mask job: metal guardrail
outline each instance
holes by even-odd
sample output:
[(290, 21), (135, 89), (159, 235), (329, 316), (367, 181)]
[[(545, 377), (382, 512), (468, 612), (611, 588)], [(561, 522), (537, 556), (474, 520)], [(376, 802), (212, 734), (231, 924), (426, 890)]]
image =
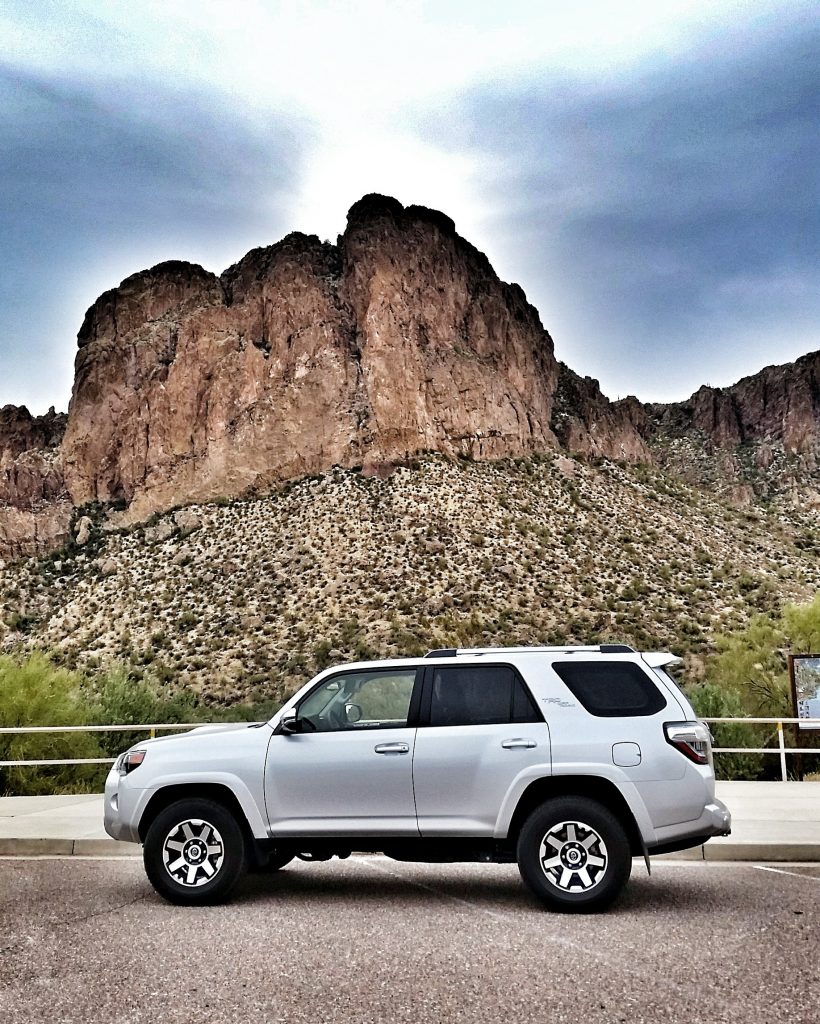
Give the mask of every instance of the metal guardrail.
[[(801, 725), (820, 730), (820, 719), (790, 718), (734, 718), (730, 717), (708, 718), (699, 719), (708, 724), (776, 725), (777, 745), (768, 747), (712, 747), (713, 754), (736, 753), (749, 754), (778, 755), (780, 759), (781, 780), (788, 781), (786, 756), (800, 753), (820, 755), (820, 747), (789, 747), (785, 745), (784, 725)], [(19, 734), (93, 732), (149, 732), (149, 738), (154, 738), (157, 732), (180, 732), (204, 726), (209, 723), (156, 723), (151, 724), (60, 726), (0, 727), (0, 734)], [(0, 760), (0, 767), (36, 766), (54, 766), (88, 764), (113, 764), (117, 758), (101, 758)], [(233, 723), (211, 723), (218, 725)]]
[(703, 718), (702, 721), (708, 724), (749, 724), (753, 725), (768, 724), (777, 725), (777, 746), (760, 748), (740, 747), (712, 747), (713, 754), (728, 753), (737, 753), (773, 755), (780, 755), (781, 781), (788, 781), (786, 755), (806, 753), (820, 755), (820, 747), (809, 748), (803, 747), (786, 747), (783, 726), (787, 724), (807, 726), (820, 730), (820, 719), (810, 718), (741, 718), (724, 717), (720, 718)]
[[(0, 727), (0, 734), (76, 733), (103, 732), (149, 732), (149, 738), (154, 738), (157, 732), (164, 731), (168, 732), (185, 731), (206, 725), (209, 723), (154, 723), (156, 724), (58, 726)], [(0, 760), (0, 768), (6, 767), (29, 766), (33, 767), (90, 764), (113, 764), (117, 758), (102, 758)], [(230, 723), (212, 723), (216, 724), (232, 724)]]

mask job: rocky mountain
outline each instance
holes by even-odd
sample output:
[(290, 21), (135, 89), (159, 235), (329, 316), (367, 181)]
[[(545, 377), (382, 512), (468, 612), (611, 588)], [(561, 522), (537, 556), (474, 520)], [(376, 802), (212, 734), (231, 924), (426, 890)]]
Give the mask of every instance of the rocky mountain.
[(51, 409), (45, 416), (34, 417), (23, 407), (6, 406), (0, 409), (0, 558), (54, 549), (68, 541), (68, 527), (73, 507), (66, 491), (58, 450), (65, 431), (67, 417)]
[(105, 504), (109, 527), (126, 526), (181, 505), (266, 493), (284, 482), (339, 466), (385, 476), (425, 451), (487, 461), (556, 451), (664, 467), (739, 504), (786, 494), (805, 502), (820, 501), (814, 482), (820, 418), (817, 352), (785, 367), (771, 367), (726, 389), (701, 388), (687, 403), (643, 405), (633, 398), (610, 403), (593, 379), (580, 377), (555, 358), (552, 340), (520, 288), (500, 281), (485, 256), (457, 234), (452, 221), (440, 213), (371, 194), (354, 205), (336, 245), (300, 233), (249, 254), (219, 277), (195, 265), (172, 261), (136, 274), (96, 299), (79, 330), (75, 380), (68, 415), (34, 418), (24, 409), (5, 408), (0, 415), (0, 558), (47, 552), (65, 544), (87, 505)]
[(759, 498), (770, 500), (784, 497), (794, 504), (820, 509), (817, 454), (820, 449), (820, 352), (810, 353), (789, 364), (770, 366), (728, 388), (701, 387), (687, 402), (647, 406), (647, 437), (656, 463), (699, 485), (716, 488), (737, 504), (747, 504)]
[[(133, 276), (99, 298), (89, 310), (79, 332), (75, 382), (64, 436), (54, 459), (32, 456), (44, 446), (35, 430), (15, 455), (33, 460), (26, 486), (2, 490), (3, 543), (7, 554), (46, 549), (67, 531), (70, 507), (97, 501), (125, 505), (120, 521), (136, 521), (176, 505), (265, 490), (285, 480), (339, 466), (363, 465), (366, 472), (385, 472), (423, 450), (488, 459), (554, 449), (559, 445), (552, 419), (576, 450), (616, 457), (646, 457), (645, 446), (627, 414), (604, 400), (593, 381), (580, 382), (589, 408), (556, 410), (555, 396), (560, 374), (551, 338), (519, 287), (501, 282), (484, 256), (457, 234), (452, 221), (441, 213), (370, 195), (350, 209), (346, 231), (334, 245), (297, 233), (268, 248), (254, 250), (218, 278), (197, 266), (172, 261)], [(58, 498), (57, 510), (42, 507), (47, 495)]]
[(694, 673), (717, 632), (739, 628), (755, 613), (811, 596), (820, 584), (817, 471), (820, 353), (765, 370), (726, 389), (702, 388), (687, 401), (665, 405), (607, 400), (594, 379), (581, 377), (556, 359), (551, 338), (520, 288), (500, 281), (483, 255), (458, 235), (447, 216), (370, 195), (351, 208), (346, 229), (335, 245), (299, 233), (251, 253), (218, 277), (191, 263), (169, 262), (132, 276), (92, 304), (79, 331), (74, 388), (68, 414), (37, 417), (11, 406), (0, 410), (0, 649), (47, 648), (57, 661), (87, 669), (111, 661), (216, 702), (281, 696), (330, 659), (420, 652), (429, 646), (619, 640), (685, 652)]

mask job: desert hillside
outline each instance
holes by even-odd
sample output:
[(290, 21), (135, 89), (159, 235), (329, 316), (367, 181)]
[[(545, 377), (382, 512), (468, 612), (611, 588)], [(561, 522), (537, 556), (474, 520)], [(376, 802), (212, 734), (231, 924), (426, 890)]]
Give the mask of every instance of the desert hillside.
[(341, 469), (295, 482), (263, 497), (190, 506), (139, 525), (113, 531), (101, 507), (76, 520), (71, 545), (49, 558), (29, 558), (0, 570), (2, 647), (48, 649), (63, 663), (88, 667), (116, 659), (163, 682), (169, 689), (186, 688), (220, 703), (274, 697), (290, 690), (330, 659), (411, 654), (444, 645), (598, 642), (609, 638), (685, 652), (694, 674), (716, 631), (739, 628), (753, 612), (812, 596), (820, 580), (820, 539), (813, 514), (787, 505), (782, 510), (738, 509), (655, 468), (553, 455), (487, 463), (429, 455), (383, 479)]

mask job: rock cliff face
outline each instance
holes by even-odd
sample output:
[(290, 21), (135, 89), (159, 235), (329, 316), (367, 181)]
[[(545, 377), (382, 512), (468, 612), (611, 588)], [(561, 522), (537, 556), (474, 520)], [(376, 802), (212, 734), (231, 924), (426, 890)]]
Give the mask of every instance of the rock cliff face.
[(633, 462), (651, 462), (651, 455), (645, 439), (648, 433), (648, 423), (645, 409), (635, 397), (629, 397), (618, 402), (611, 402), (601, 393), (598, 381), (588, 377), (582, 378), (564, 364), (559, 362), (559, 374), (554, 396), (552, 426), (563, 447), (573, 453), (588, 456), (601, 456)]
[(270, 247), (254, 250), (219, 277), (190, 263), (168, 262), (130, 277), (92, 304), (79, 331), (75, 379), (68, 416), (31, 417), (25, 408), (0, 410), (0, 558), (52, 549), (66, 540), (73, 508), (95, 501), (120, 503), (119, 523), (127, 524), (184, 503), (241, 495), (338, 465), (381, 474), (424, 450), (488, 460), (564, 448), (572, 453), (667, 465), (698, 483), (727, 483), (733, 500), (748, 501), (761, 491), (739, 456), (754, 447), (754, 468), (775, 466), (786, 489), (813, 472), (820, 417), (820, 352), (785, 367), (771, 367), (726, 389), (701, 388), (687, 403), (643, 406), (634, 398), (610, 403), (592, 378), (581, 378), (555, 359), (552, 340), (520, 287), (500, 281), (485, 256), (458, 235), (449, 217), (374, 194), (353, 205), (336, 245), (295, 233)]
[(0, 411), (0, 558), (38, 553), (54, 548), (67, 539), (72, 506), (66, 493), (58, 456), (59, 446), (66, 427), (66, 416), (51, 409), (45, 416), (33, 417), (25, 407), (5, 406)]
[[(551, 425), (559, 369), (551, 339), (520, 288), (500, 282), (486, 258), (456, 233), (453, 223), (442, 214), (371, 195), (351, 208), (346, 231), (335, 246), (297, 233), (270, 247), (253, 251), (219, 278), (189, 264), (167, 263), (130, 278), (91, 306), (80, 333), (75, 383), (62, 455), (66, 486), (74, 502), (125, 500), (127, 521), (182, 502), (235, 495), (340, 464), (376, 472), (426, 449), (487, 459), (547, 450), (559, 444)], [(617, 425), (617, 438), (604, 429), (590, 444), (588, 423), (576, 432), (590, 450), (643, 456), (646, 448), (629, 419), (598, 396), (588, 419)]]
[(776, 442), (781, 444), (788, 455), (799, 455), (815, 449), (820, 435), (820, 352), (812, 352), (789, 364), (768, 367), (728, 388), (719, 389), (703, 386), (687, 402), (648, 406), (653, 432), (679, 434), (696, 431), (709, 438), (718, 446), (731, 447), (747, 442)]
[(820, 508), (817, 474), (817, 454), (820, 449), (820, 352), (810, 353), (789, 364), (770, 366), (728, 388), (719, 389), (703, 386), (686, 402), (647, 406), (644, 430), (654, 461), (696, 483), (720, 490), (735, 503), (744, 504), (759, 498), (786, 495), (795, 503)]

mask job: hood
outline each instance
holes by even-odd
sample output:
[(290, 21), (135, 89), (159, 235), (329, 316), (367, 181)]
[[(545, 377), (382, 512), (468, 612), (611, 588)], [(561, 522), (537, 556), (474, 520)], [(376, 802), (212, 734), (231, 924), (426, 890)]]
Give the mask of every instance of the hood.
[(163, 735), (138, 741), (130, 749), (137, 747), (150, 746), (186, 739), (190, 736), (218, 733), (238, 732), (252, 728), (258, 728), (267, 724), (266, 722), (258, 723), (241, 722), (201, 726), (178, 733)]

